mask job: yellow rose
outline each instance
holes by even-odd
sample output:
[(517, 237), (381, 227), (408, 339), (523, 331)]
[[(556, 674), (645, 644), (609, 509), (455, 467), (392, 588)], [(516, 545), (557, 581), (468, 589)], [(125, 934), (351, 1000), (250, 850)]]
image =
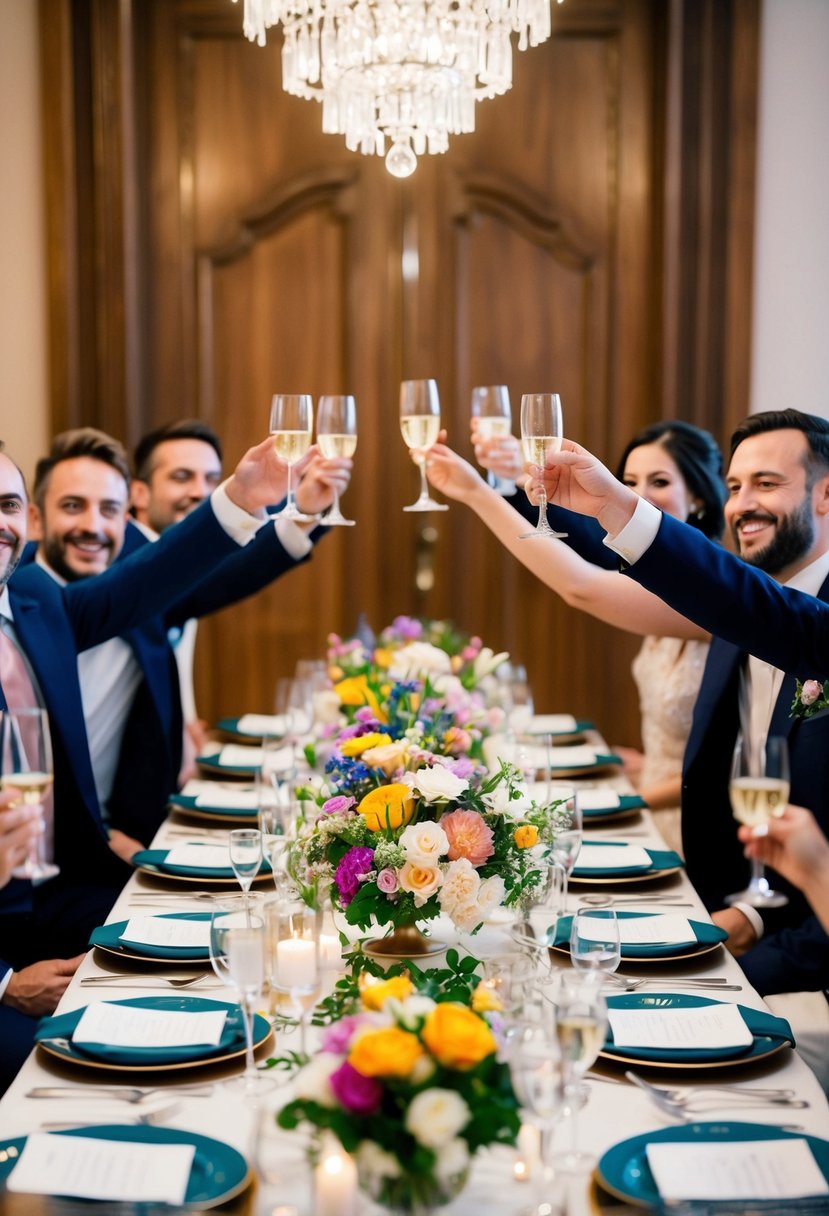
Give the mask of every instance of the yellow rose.
[[(334, 685), (334, 690), (339, 697), (342, 705), (352, 707), (369, 706), (379, 721), (384, 723), (388, 721), (387, 715), (381, 706), (365, 675), (359, 675), (341, 680)], [(383, 695), (387, 695), (387, 691), (383, 689)]]
[(488, 1025), (475, 1013), (467, 1007), (447, 1002), (438, 1004), (428, 1017), (422, 1031), (422, 1039), (433, 1056), (446, 1068), (469, 1069), (496, 1051), (496, 1042)]
[(408, 756), (408, 745), (403, 741), (396, 741), (383, 746), (375, 746), (363, 753), (362, 759), (370, 768), (378, 768), (389, 778), (398, 768), (405, 767)]
[(516, 828), (513, 834), (513, 838), (516, 845), (519, 849), (523, 849), (533, 847), (538, 841), (538, 831), (536, 827), (532, 825), (524, 825)]
[(375, 1011), (380, 1010), (388, 999), (404, 1000), (414, 991), (414, 987), (410, 979), (406, 975), (393, 976), (387, 980), (365, 986), (361, 994), (362, 1002), (365, 1008)]
[(363, 816), (370, 831), (380, 831), (390, 828), (396, 829), (409, 823), (414, 812), (415, 804), (411, 789), (402, 783), (393, 783), (379, 787), (365, 795), (357, 808), (359, 813)]
[(375, 1077), (394, 1076), (407, 1077), (423, 1053), (423, 1048), (415, 1035), (394, 1027), (365, 1031), (353, 1045), (348, 1057), (349, 1063), (364, 1076)]
[(378, 647), (374, 653), (374, 662), (380, 669), (388, 669), (391, 665), (393, 658), (393, 652), (386, 648)]
[(499, 1012), (503, 1010), (503, 1006), (494, 989), (488, 981), (481, 981), (472, 994), (471, 1006), (474, 1011), (479, 1014), (492, 1011)]
[(346, 740), (339, 749), (343, 756), (352, 757), (360, 756), (365, 751), (372, 748), (386, 745), (391, 743), (391, 737), (385, 733), (372, 732)]

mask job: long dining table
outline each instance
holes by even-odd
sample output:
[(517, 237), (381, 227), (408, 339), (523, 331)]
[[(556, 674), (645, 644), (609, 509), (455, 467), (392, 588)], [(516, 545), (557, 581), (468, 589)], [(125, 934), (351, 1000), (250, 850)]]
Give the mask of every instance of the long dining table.
[[(303, 1216), (316, 1210), (302, 1132), (276, 1132), (273, 1114), (291, 1094), (290, 1074), (279, 1072), (274, 1090), (255, 1104), (221, 1086), (223, 1080), (241, 1070), (243, 1063), (133, 1076), (78, 1068), (36, 1048), (0, 1103), (0, 1143), (57, 1123), (97, 1125), (137, 1119), (145, 1109), (118, 1100), (91, 1096), (90, 1088), (101, 1084), (154, 1086), (163, 1092), (148, 1109), (165, 1126), (184, 1129), (230, 1144), (247, 1158), (259, 1182), (229, 1204), (229, 1210), (266, 1216)], [(796, 1051), (786, 1048), (758, 1062), (687, 1074), (663, 1070), (645, 1075), (657, 1084), (692, 1084), (704, 1090), (709, 1101), (699, 1119), (793, 1126), (809, 1135), (829, 1139), (829, 1106), (817, 1079)], [(619, 1141), (665, 1129), (675, 1122), (624, 1077), (624, 1067), (601, 1058), (587, 1077), (588, 1100), (579, 1117), (580, 1143), (599, 1157)], [(64, 1013), (96, 1001), (175, 992), (171, 977), (204, 974), (205, 978), (184, 991), (228, 1001), (235, 997), (205, 968), (134, 965), (91, 948), (69, 986), (57, 1010)], [(450, 1216), (473, 1212), (480, 1216), (517, 1212), (531, 1200), (526, 1167), (513, 1149), (500, 1147), (477, 1154), (465, 1191), (443, 1210)], [(730, 986), (721, 994), (701, 988), (699, 992), (756, 1009), (765, 1009), (763, 999), (750, 987), (737, 961), (721, 946), (699, 956), (655, 967), (625, 960), (619, 975), (644, 978), (651, 992), (691, 991), (681, 983), (698, 978), (720, 978)], [(608, 894), (627, 910), (673, 911), (673, 906), (636, 901), (655, 893), (673, 898), (681, 914), (705, 923), (710, 919), (683, 870), (645, 883), (619, 885), (571, 883), (567, 907), (573, 912), (588, 892)], [(129, 880), (109, 915), (113, 923), (141, 913), (204, 910), (207, 905), (191, 884), (162, 881), (138, 871)], [(475, 937), (460, 937), (443, 917), (433, 924), (434, 937), (481, 958), (516, 948), (507, 919), (496, 916)], [(586, 840), (627, 842), (664, 849), (656, 815), (644, 808), (632, 817), (585, 826)], [(572, 1175), (558, 1183), (567, 1216), (625, 1208), (585, 1175)], [(223, 843), (232, 823), (204, 824), (172, 811), (152, 845), (159, 849), (189, 840)], [(803, 1105), (796, 1109), (741, 1105), (740, 1098), (714, 1088), (726, 1081), (740, 1089), (771, 1085), (791, 1090)], [(0, 1192), (2, 1211), (10, 1216), (53, 1210), (50, 1202)], [(582, 785), (631, 792), (618, 769), (609, 775), (582, 779)], [(289, 1033), (277, 1029), (277, 1044), (265, 1043), (259, 1060), (299, 1045)], [(337, 1216), (378, 1211), (362, 1194)], [(31, 1090), (51, 1086), (69, 1087), (69, 1096), (31, 1098)], [(533, 914), (540, 931), (550, 919), (544, 910)], [(563, 1125), (555, 1134), (564, 1140), (569, 1133)], [(206, 1086), (206, 1092), (189, 1092), (193, 1085)]]

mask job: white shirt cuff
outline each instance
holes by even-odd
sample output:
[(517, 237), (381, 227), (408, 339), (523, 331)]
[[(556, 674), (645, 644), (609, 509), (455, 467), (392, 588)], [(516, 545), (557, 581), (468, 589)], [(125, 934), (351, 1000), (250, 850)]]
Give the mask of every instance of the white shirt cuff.
[(0, 1001), (1, 1001), (14, 972), (12, 968), (9, 968), (1, 978), (0, 976)]
[(257, 518), (233, 503), (227, 495), (224, 481), (211, 494), (210, 499), (213, 511), (218, 521), (227, 534), (239, 545), (246, 545), (252, 540), (265, 520), (264, 512), (262, 518)]
[(755, 933), (758, 942), (764, 935), (764, 924), (762, 918), (756, 909), (749, 904), (740, 901), (730, 904), (739, 911), (746, 917)]
[(645, 553), (656, 537), (661, 521), (661, 512), (643, 498), (639, 498), (633, 515), (627, 525), (615, 536), (606, 536), (603, 543), (617, 553), (628, 564), (632, 564)]
[(313, 548), (313, 543), (308, 534), (304, 531), (292, 520), (277, 518), (274, 522), (275, 531), (280, 542), (288, 554), (295, 560), (299, 560), (306, 556)]

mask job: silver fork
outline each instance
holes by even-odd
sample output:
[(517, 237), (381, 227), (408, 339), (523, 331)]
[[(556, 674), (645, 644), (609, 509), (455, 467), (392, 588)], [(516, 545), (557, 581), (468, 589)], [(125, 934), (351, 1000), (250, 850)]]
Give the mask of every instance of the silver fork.
[(794, 1109), (806, 1109), (810, 1104), (805, 1100), (787, 1097), (770, 1097), (763, 1094), (757, 1094), (749, 1089), (741, 1090), (735, 1087), (734, 1092), (727, 1090), (731, 1097), (721, 1101), (705, 1101), (705, 1090), (700, 1090), (700, 1097), (693, 1097), (676, 1090), (669, 1091), (653, 1085), (628, 1069), (624, 1076), (642, 1090), (665, 1112), (683, 1118), (692, 1118), (697, 1114), (705, 1111), (731, 1107), (785, 1106)]
[[(167, 1103), (167, 1104), (152, 1111), (131, 1114), (120, 1122), (137, 1125), (156, 1125), (164, 1123), (180, 1110), (180, 1102)], [(49, 1121), (39, 1124), (40, 1130), (66, 1130), (91, 1126), (88, 1119), (83, 1121)]]
[(188, 988), (198, 986), (206, 988), (221, 988), (225, 986), (219, 981), (206, 974), (200, 974), (193, 977), (177, 978), (163, 977), (155, 975), (149, 976), (142, 982), (141, 975), (118, 975), (112, 974), (86, 977), (80, 981), (80, 986), (115, 985), (144, 988), (159, 987)]
[[(25, 1094), (27, 1098), (81, 1098), (97, 1097), (122, 1100), (135, 1106), (169, 1093), (168, 1089), (154, 1088), (92, 1086), (37, 1086)], [(212, 1095), (214, 1091), (213, 1085), (197, 1086), (176, 1086), (176, 1096), (185, 1094), (189, 1097), (207, 1097)]]

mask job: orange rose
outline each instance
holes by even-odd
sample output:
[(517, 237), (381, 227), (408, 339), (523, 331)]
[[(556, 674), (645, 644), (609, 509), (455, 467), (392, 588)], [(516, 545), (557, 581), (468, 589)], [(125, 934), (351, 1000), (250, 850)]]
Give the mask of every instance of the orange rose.
[(357, 809), (364, 818), (370, 831), (382, 831), (388, 828), (396, 829), (409, 823), (414, 813), (415, 805), (411, 789), (402, 783), (392, 783), (374, 789), (364, 796)]
[(487, 1023), (467, 1007), (448, 1002), (437, 1004), (424, 1023), (421, 1037), (434, 1058), (445, 1067), (464, 1070), (474, 1066), (497, 1050), (497, 1044)]
[(379, 1011), (388, 999), (395, 999), (401, 1001), (406, 999), (415, 990), (411, 980), (406, 975), (399, 975), (380, 982), (365, 985), (361, 991), (361, 997), (364, 1007), (373, 1011)]
[(513, 836), (514, 842), (519, 849), (523, 849), (533, 847), (538, 841), (538, 831), (536, 827), (532, 825), (522, 825), (515, 829)]
[(416, 1062), (423, 1054), (423, 1048), (415, 1035), (394, 1027), (365, 1031), (352, 1045), (348, 1058), (349, 1063), (364, 1076), (373, 1077), (393, 1076), (408, 1077)]

